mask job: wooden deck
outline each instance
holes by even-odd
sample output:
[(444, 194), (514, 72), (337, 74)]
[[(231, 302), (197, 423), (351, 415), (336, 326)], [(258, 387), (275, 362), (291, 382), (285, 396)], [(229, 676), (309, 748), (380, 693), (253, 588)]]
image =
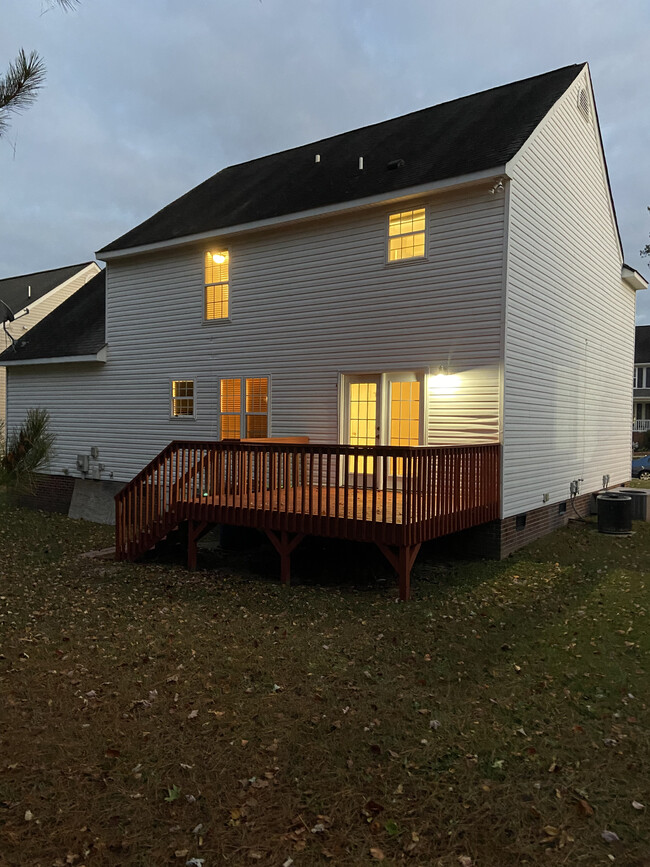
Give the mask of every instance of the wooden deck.
[(280, 554), (282, 579), (289, 583), (290, 554), (305, 534), (375, 542), (399, 573), (401, 598), (408, 598), (410, 569), (422, 542), (498, 518), (499, 504), (499, 447), (495, 445), (431, 448), (324, 446), (267, 442), (259, 443), (221, 442), (173, 442), (116, 496), (116, 556), (120, 559), (136, 559), (184, 521), (188, 523), (188, 566), (196, 565), (196, 541), (213, 523), (257, 527), (265, 532)]

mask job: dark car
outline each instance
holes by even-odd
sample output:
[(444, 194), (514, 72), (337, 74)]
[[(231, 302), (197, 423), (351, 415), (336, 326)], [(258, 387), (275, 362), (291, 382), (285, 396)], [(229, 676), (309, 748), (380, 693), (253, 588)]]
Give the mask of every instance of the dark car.
[(632, 477), (642, 479), (650, 479), (650, 455), (640, 457), (632, 460)]

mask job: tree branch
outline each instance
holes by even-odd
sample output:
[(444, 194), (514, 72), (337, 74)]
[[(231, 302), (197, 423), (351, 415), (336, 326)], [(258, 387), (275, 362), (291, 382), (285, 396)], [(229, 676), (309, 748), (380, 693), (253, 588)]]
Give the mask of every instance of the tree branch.
[(45, 80), (45, 66), (43, 61), (34, 50), (28, 56), (24, 50), (20, 49), (18, 56), (10, 65), (4, 76), (0, 78), (0, 137), (8, 125), (10, 113), (24, 110), (35, 100), (37, 93)]

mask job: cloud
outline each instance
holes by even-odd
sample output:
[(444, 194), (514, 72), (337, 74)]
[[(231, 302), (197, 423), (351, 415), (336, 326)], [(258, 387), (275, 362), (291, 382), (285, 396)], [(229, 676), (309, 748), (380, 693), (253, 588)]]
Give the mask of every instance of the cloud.
[[(644, 109), (650, 72), (650, 57), (644, 42), (650, 15), (646, 0), (632, 0), (615, 6), (602, 0), (454, 0), (412, 0), (401, 6), (387, 0), (151, 0), (83, 1), (74, 14), (52, 10), (41, 16), (38, 0), (5, 0), (0, 56), (11, 59), (19, 47), (35, 48), (47, 59), (48, 83), (34, 108), (14, 120), (8, 139), (0, 140), (3, 204), (0, 210), (0, 274), (20, 273), (88, 258), (98, 249), (222, 167), (570, 63), (590, 61), (612, 183), (627, 258), (632, 265), (647, 272), (647, 264), (637, 256), (649, 232), (650, 180), (646, 166), (650, 142), (650, 119)], [(640, 316), (650, 320), (650, 299), (639, 301)]]

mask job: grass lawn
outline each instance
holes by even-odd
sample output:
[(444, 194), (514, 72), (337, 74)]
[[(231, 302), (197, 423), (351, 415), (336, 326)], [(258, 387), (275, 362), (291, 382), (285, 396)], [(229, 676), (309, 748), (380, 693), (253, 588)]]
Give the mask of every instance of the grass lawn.
[[(277, 555), (262, 547), (254, 554), (213, 555), (196, 574), (160, 560), (134, 565), (82, 558), (80, 553), (111, 544), (112, 529), (4, 506), (0, 508), (0, 865), (115, 865), (368, 865), (381, 861), (425, 867), (514, 867), (520, 865), (650, 865), (650, 740), (648, 713), (650, 694), (650, 524), (635, 524), (631, 538), (598, 535), (593, 522), (573, 524), (501, 563), (419, 558), (413, 577), (414, 602), (397, 605), (394, 581), (372, 549), (305, 543), (296, 570), (303, 583), (285, 591), (277, 584)], [(347, 569), (334, 550), (352, 551)]]

